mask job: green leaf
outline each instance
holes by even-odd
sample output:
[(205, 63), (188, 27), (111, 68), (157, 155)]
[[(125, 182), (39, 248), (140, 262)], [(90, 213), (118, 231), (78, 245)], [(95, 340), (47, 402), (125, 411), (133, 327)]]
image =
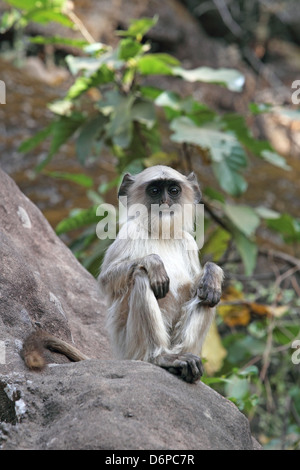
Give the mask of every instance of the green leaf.
[(212, 233), (206, 241), (201, 251), (202, 255), (205, 254), (212, 256), (212, 261), (216, 262), (220, 259), (225, 252), (228, 246), (229, 241), (231, 238), (231, 234), (225, 230), (219, 227)]
[[(238, 173), (239, 168), (234, 168), (235, 163), (231, 157), (231, 155), (227, 155), (222, 161), (218, 162), (212, 162), (212, 168), (214, 173), (222, 189), (233, 196), (238, 197), (246, 191), (248, 185), (246, 181), (243, 176)], [(244, 165), (240, 164), (241, 169)], [(238, 159), (242, 162), (242, 158)], [(241, 157), (244, 155), (241, 152)]]
[(58, 10), (39, 9), (35, 10), (31, 10), (27, 13), (22, 16), (28, 21), (32, 21), (37, 22), (42, 24), (46, 24), (50, 22), (55, 22), (61, 24), (66, 27), (73, 28), (74, 24), (68, 17)]
[(244, 205), (236, 205), (224, 204), (224, 211), (227, 216), (231, 221), (244, 235), (248, 236), (252, 236), (255, 232), (260, 223), (260, 219), (256, 213), (251, 207)]
[(89, 188), (93, 186), (93, 179), (88, 176), (84, 174), (77, 174), (64, 172), (54, 171), (44, 171), (44, 175), (45, 174), (54, 178), (60, 179), (73, 182), (79, 185), (84, 187)]
[(94, 205), (93, 207), (76, 211), (76, 213), (67, 218), (63, 219), (56, 227), (55, 231), (57, 235), (81, 228), (84, 226), (91, 225), (92, 223), (96, 223), (101, 219), (96, 214), (96, 212), (98, 205)]
[[(6, 0), (6, 4), (7, 3), (17, 8), (19, 8), (23, 10), (29, 10), (35, 8), (37, 3), (37, 0), (25, 0), (27, 1), (21, 0)], [(40, 2), (41, 4), (43, 3), (41, 2)]]
[(50, 110), (54, 113), (60, 115), (69, 115), (71, 114), (71, 110), (73, 106), (73, 104), (71, 101), (67, 100), (58, 100), (56, 101), (51, 103), (47, 105)]
[(259, 375), (259, 371), (256, 365), (251, 365), (240, 371), (239, 371), (238, 375), (242, 377), (257, 376)]
[(105, 84), (114, 81), (114, 72), (111, 70), (104, 64), (92, 75), (88, 77), (82, 76), (77, 78), (74, 84), (70, 88), (64, 100), (73, 100), (79, 97), (83, 93), (90, 89), (90, 88)]
[(236, 242), (237, 249), (241, 256), (243, 262), (246, 275), (250, 276), (253, 272), (256, 265), (257, 255), (257, 248), (256, 244), (247, 238), (243, 233), (236, 229), (232, 231), (234, 241)]
[(225, 386), (225, 392), (227, 397), (230, 397), (239, 400), (243, 399), (249, 394), (250, 390), (250, 385), (247, 379), (240, 378), (236, 376), (232, 375), (234, 376), (229, 377), (230, 382), (228, 382)]
[(144, 55), (137, 60), (137, 68), (142, 75), (173, 75), (173, 66), (178, 64), (178, 60), (168, 54), (159, 53), (155, 54), (149, 54)]
[(271, 219), (267, 220), (268, 227), (282, 234), (285, 241), (289, 243), (294, 242), (300, 241), (300, 220), (294, 219), (291, 215), (287, 214), (283, 214), (275, 219)]
[(65, 45), (74, 47), (83, 48), (89, 44), (88, 42), (84, 40), (67, 38), (59, 36), (48, 37), (40, 36), (30, 37), (29, 39), (31, 43), (40, 44), (54, 44)]
[(250, 103), (248, 107), (249, 107), (249, 110), (253, 113), (251, 114), (257, 115), (265, 113), (270, 112), (273, 110), (273, 106), (272, 104), (264, 103)]
[(54, 121), (37, 133), (32, 137), (22, 142), (22, 144), (18, 147), (18, 151), (22, 152), (26, 152), (30, 151), (35, 148), (38, 144), (45, 140), (51, 133), (54, 126)]
[(287, 170), (291, 170), (291, 166), (287, 165), (286, 161), (283, 157), (279, 155), (275, 152), (268, 150), (263, 150), (261, 153), (261, 157), (268, 162), (283, 169)]
[(154, 106), (152, 102), (144, 99), (137, 99), (134, 103), (131, 110), (131, 119), (139, 122), (143, 124), (149, 129), (151, 129), (154, 125), (156, 121), (156, 117), (155, 110)]
[(229, 90), (233, 91), (238, 92), (242, 91), (244, 85), (245, 79), (243, 75), (239, 71), (232, 69), (228, 69), (224, 68), (214, 69), (207, 67), (200, 67), (195, 69), (189, 70), (184, 69), (181, 67), (173, 67), (173, 74), (179, 76), (185, 80), (191, 82), (201, 81), (202, 82), (220, 84), (226, 86)]
[(136, 38), (140, 41), (144, 35), (153, 27), (155, 26), (158, 20), (158, 16), (154, 16), (151, 20), (151, 18), (146, 18), (134, 19), (130, 21), (130, 26), (127, 31), (116, 31), (116, 34), (120, 36), (127, 36)]
[(282, 215), (276, 211), (270, 209), (263, 206), (259, 206), (255, 208), (256, 213), (263, 219), (277, 219)]
[(223, 132), (211, 126), (207, 125), (200, 127), (196, 126), (192, 120), (185, 117), (181, 117), (172, 121), (170, 128), (175, 132), (170, 138), (176, 142), (184, 142), (200, 146), (204, 149), (209, 150), (212, 161), (212, 167), (222, 189), (234, 196), (239, 196), (247, 189), (247, 183), (239, 173), (240, 170), (247, 166), (247, 161), (245, 153), (235, 136), (231, 134)]
[(220, 122), (225, 126), (225, 130), (233, 132), (239, 141), (248, 149), (255, 155), (265, 160), (274, 165), (287, 170), (291, 168), (286, 164), (285, 159), (277, 154), (274, 150), (269, 142), (264, 140), (258, 140), (254, 138), (249, 129), (247, 125), (243, 116), (234, 113), (230, 113), (223, 116)]
[(124, 96), (117, 90), (110, 90), (104, 94), (104, 99), (100, 102), (98, 104), (103, 114), (109, 116), (109, 120), (105, 126), (107, 137), (112, 139), (113, 144), (121, 147), (122, 148), (127, 148), (131, 142), (133, 129), (131, 111), (133, 104), (135, 100), (135, 96), (131, 95)]
[(76, 141), (76, 152), (79, 162), (84, 166), (85, 161), (92, 153), (93, 146), (97, 138), (104, 129), (104, 127), (107, 122), (107, 118), (101, 114), (91, 119), (87, 120), (81, 129)]
[(50, 162), (52, 158), (59, 149), (74, 133), (80, 126), (85, 119), (83, 115), (79, 113), (75, 113), (70, 116), (63, 116), (58, 119), (52, 123), (51, 132), (52, 140), (50, 145), (50, 149), (47, 156), (35, 169), (35, 171), (39, 172)]
[(140, 54), (143, 49), (143, 47), (140, 43), (129, 37), (124, 39), (120, 41), (119, 46), (119, 53), (118, 57), (123, 61), (126, 61), (137, 56), (139, 54)]

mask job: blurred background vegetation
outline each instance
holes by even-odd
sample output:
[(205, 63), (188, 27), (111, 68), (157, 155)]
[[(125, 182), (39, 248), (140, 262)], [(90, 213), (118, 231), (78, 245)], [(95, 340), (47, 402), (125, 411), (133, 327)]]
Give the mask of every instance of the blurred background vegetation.
[(300, 338), (300, 246), (300, 111), (296, 80), (300, 80), (300, 11), (295, 0), (181, 0), (97, 0), (79, 1), (53, 0), (9, 0), (0, 4), (0, 79), (6, 83), (6, 105), (0, 105), (0, 165), (17, 183), (25, 194), (39, 207), (58, 234), (87, 269), (96, 277), (109, 240), (97, 240), (95, 228), (100, 219), (96, 214), (96, 208), (101, 202), (117, 203), (116, 193), (123, 171), (134, 173), (154, 164), (166, 164), (184, 172), (195, 171), (201, 185), (205, 207), (205, 244), (201, 252), (201, 261), (212, 260), (224, 267), (226, 275), (223, 297), (203, 353), (206, 369), (205, 382), (235, 403), (250, 420), (252, 433), (266, 449), (300, 449), (300, 366), (295, 341)]

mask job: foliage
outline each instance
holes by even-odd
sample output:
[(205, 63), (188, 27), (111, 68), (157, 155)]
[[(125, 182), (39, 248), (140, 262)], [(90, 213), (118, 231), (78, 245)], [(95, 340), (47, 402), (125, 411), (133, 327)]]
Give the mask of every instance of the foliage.
[[(266, 449), (300, 449), (300, 424), (299, 420), (300, 410), (299, 370), (300, 364), (299, 359), (293, 363), (293, 340), (300, 336), (299, 317), (300, 302), (294, 290), (277, 288), (272, 291), (256, 281), (252, 281), (252, 293), (245, 296), (240, 285), (231, 286), (218, 309), (218, 321), (226, 353), (222, 368), (218, 371), (217, 376), (203, 378), (204, 382), (211, 386), (234, 402), (248, 417), (256, 432), (257, 437)], [(282, 305), (278, 306), (278, 297), (282, 298)], [(256, 302), (257, 297), (261, 299), (260, 304)]]
[[(149, 79), (156, 83), (157, 76), (168, 76), (171, 80), (196, 81), (217, 84), (235, 92), (243, 90), (244, 78), (237, 70), (202, 67), (191, 70), (184, 69), (176, 58), (168, 54), (151, 52), (151, 44), (144, 38), (159, 19), (155, 17), (133, 20), (127, 30), (115, 32), (120, 38), (117, 48), (92, 41), (84, 29), (84, 40), (37, 36), (30, 40), (36, 44), (71, 45), (79, 50), (80, 54), (67, 56), (66, 63), (75, 80), (63, 99), (48, 105), (54, 116), (48, 126), (20, 145), (20, 152), (29, 152), (47, 138), (50, 142), (48, 154), (35, 171), (46, 173), (54, 178), (67, 179), (86, 188), (91, 201), (91, 208), (74, 210), (56, 228), (57, 234), (81, 230), (80, 235), (72, 241), (70, 247), (86, 268), (97, 275), (101, 258), (110, 240), (97, 240), (95, 228), (101, 218), (96, 214), (96, 207), (104, 201), (106, 191), (117, 186), (124, 171), (137, 172), (153, 164), (167, 164), (192, 167), (191, 148), (212, 170), (218, 190), (208, 187), (203, 191), (206, 210), (206, 242), (202, 252), (210, 255), (215, 262), (226, 259), (229, 251), (234, 245), (242, 261), (246, 275), (251, 275), (256, 265), (258, 249), (256, 234), (260, 228), (273, 231), (280, 235), (285, 243), (300, 242), (300, 222), (287, 213), (280, 214), (265, 207), (253, 207), (237, 201), (246, 192), (248, 185), (245, 175), (250, 155), (263, 160), (286, 171), (290, 171), (285, 159), (276, 153), (269, 142), (255, 139), (247, 125), (245, 118), (237, 113), (220, 114), (194, 99), (149, 84)], [(231, 286), (223, 297), (217, 318), (226, 353), (222, 369), (214, 376), (205, 376), (204, 381), (231, 399), (257, 425), (261, 439), (271, 447), (278, 447), (276, 440), (285, 435), (288, 447), (295, 448), (299, 443), (300, 397), (294, 370), (291, 366), (290, 343), (299, 333), (297, 314), (300, 305), (293, 293), (281, 290), (282, 301), (278, 303), (278, 291), (267, 289), (263, 292), (260, 284), (254, 284), (252, 298), (236, 286)], [(64, 0), (7, 0), (15, 8), (3, 15), (0, 26), (0, 33), (13, 26), (22, 28), (30, 21), (44, 23), (54, 21), (73, 28), (77, 18)], [(58, 155), (62, 145), (73, 138), (77, 158), (83, 167), (90, 158), (100, 158), (105, 147), (116, 160), (116, 178), (94, 190), (92, 179), (85, 175), (45, 170), (47, 166)], [(163, 131), (166, 127), (173, 143), (178, 146), (178, 154), (165, 152), (162, 143)], [(249, 112), (255, 114), (273, 111), (270, 105), (250, 103)], [(234, 266), (229, 265), (229, 269), (234, 273)], [(186, 161), (182, 163), (182, 151)]]
[[(158, 18), (146, 18), (132, 21), (127, 31), (116, 31), (121, 38), (116, 49), (101, 43), (85, 44), (77, 40), (74, 44), (85, 53), (79, 56), (70, 55), (65, 59), (75, 79), (64, 99), (50, 104), (49, 107), (55, 116), (50, 124), (20, 146), (20, 151), (28, 152), (46, 138), (51, 139), (48, 155), (37, 167), (36, 171), (42, 171), (68, 139), (75, 138), (76, 155), (82, 166), (91, 156), (98, 158), (105, 147), (118, 159), (117, 172), (131, 171), (136, 172), (155, 161), (180, 164), (180, 157), (162, 153), (161, 125), (169, 125), (171, 140), (179, 144), (194, 146), (209, 162), (222, 193), (211, 192), (206, 201), (224, 222), (224, 227), (234, 242), (244, 264), (245, 272), (250, 275), (256, 264), (257, 249), (255, 235), (257, 228), (264, 223), (271, 229), (279, 231), (287, 242), (293, 240), (299, 236), (299, 222), (286, 214), (272, 214), (268, 216), (267, 210), (237, 204), (235, 200), (247, 190), (247, 182), (243, 174), (248, 164), (248, 152), (288, 171), (286, 161), (274, 151), (268, 142), (255, 139), (247, 126), (244, 118), (237, 114), (218, 115), (206, 106), (190, 97), (182, 98), (176, 93), (143, 84), (144, 77), (166, 75), (187, 81), (199, 81), (220, 84), (236, 92), (242, 90), (244, 78), (239, 71), (228, 69), (213, 70), (207, 67), (200, 67), (193, 70), (185, 70), (173, 56), (163, 53), (152, 53), (150, 44), (143, 40), (144, 35), (156, 24)], [(44, 39), (39, 35), (34, 41), (55, 44), (61, 40), (57, 37)], [(281, 223), (283, 217), (289, 225), (284, 233)], [(64, 2), (58, 2), (54, 8), (65, 8)], [(232, 197), (235, 202), (228, 202), (223, 193)], [(98, 94), (91, 93), (95, 88), (99, 90)], [(157, 111), (163, 109), (164, 117)], [(252, 107), (253, 113), (257, 112), (257, 108)], [(74, 223), (68, 227), (73, 230)], [(45, 2), (44, 8), (50, 4)], [(116, 178), (115, 185), (120, 181)], [(12, 2), (16, 7), (18, 2)]]

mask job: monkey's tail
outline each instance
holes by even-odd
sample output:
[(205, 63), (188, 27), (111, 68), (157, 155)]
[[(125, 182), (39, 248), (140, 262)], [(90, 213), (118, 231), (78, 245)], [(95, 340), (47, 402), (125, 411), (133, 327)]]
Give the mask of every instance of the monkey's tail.
[(44, 354), (44, 350), (47, 349), (64, 354), (66, 357), (75, 362), (90, 359), (78, 350), (78, 349), (64, 341), (52, 335), (41, 330), (39, 330), (30, 334), (25, 340), (23, 344), (22, 354), (26, 365), (31, 369), (40, 370), (44, 368), (46, 364)]

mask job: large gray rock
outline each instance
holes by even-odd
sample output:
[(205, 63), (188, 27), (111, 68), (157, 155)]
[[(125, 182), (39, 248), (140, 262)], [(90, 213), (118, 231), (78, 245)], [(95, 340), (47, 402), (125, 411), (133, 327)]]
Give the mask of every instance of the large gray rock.
[[(185, 383), (162, 369), (150, 364), (137, 361), (112, 361), (92, 360), (69, 365), (63, 364), (48, 368), (43, 374), (29, 373), (15, 378), (14, 383), (7, 387), (9, 391), (20, 397), (18, 406), (19, 422), (14, 426), (5, 426), (2, 432), (4, 440), (3, 449), (119, 449), (253, 449), (252, 441), (248, 421), (233, 404), (202, 383), (195, 385)], [(9, 429), (9, 434), (6, 441), (5, 431)]]
[[(254, 449), (248, 421), (233, 404), (203, 384), (189, 385), (158, 367), (138, 361), (112, 361), (104, 328), (105, 306), (96, 281), (77, 261), (68, 249), (57, 237), (41, 213), (19, 190), (13, 181), (0, 170), (0, 257), (1, 261), (0, 280), (0, 448), (5, 449), (228, 449)], [(42, 328), (68, 341), (72, 341), (85, 353), (94, 359), (77, 363), (67, 363), (67, 359), (58, 354), (49, 353), (48, 359), (51, 363), (41, 372), (31, 372), (26, 369), (20, 355), (23, 340), (37, 322)]]
[[(89, 357), (109, 358), (109, 347), (104, 328), (103, 318), (105, 311), (103, 297), (94, 278), (83, 268), (70, 251), (56, 235), (38, 208), (18, 189), (13, 180), (0, 170), (0, 258), (1, 262), (0, 277), (0, 341), (5, 341), (5, 364), (0, 364), (0, 372), (23, 371), (25, 367), (19, 353), (22, 341), (33, 329), (36, 323), (47, 331), (73, 343)], [(61, 356), (56, 355), (56, 361), (60, 360)]]

